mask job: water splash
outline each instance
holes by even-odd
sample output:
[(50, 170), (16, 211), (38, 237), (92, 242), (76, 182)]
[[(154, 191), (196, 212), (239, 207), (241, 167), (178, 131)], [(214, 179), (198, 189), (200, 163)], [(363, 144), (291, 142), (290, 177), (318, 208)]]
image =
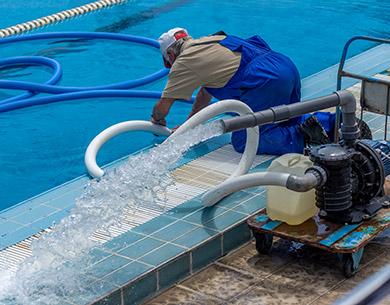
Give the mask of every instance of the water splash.
[(92, 234), (98, 229), (107, 231), (110, 226), (117, 225), (123, 210), (130, 207), (135, 210), (140, 206), (147, 204), (154, 204), (161, 199), (158, 194), (163, 194), (168, 186), (174, 183), (169, 170), (191, 146), (210, 138), (222, 134), (222, 126), (218, 121), (204, 125), (201, 125), (181, 135), (169, 138), (163, 143), (143, 153), (130, 157), (126, 163), (109, 172), (99, 180), (92, 180), (87, 186), (83, 194), (76, 201), (76, 207), (71, 211), (70, 215), (62, 220), (51, 233), (32, 243), (32, 256), (25, 260), (14, 274), (7, 273), (0, 275), (0, 304), (27, 305), (55, 305), (68, 296), (82, 295), (91, 289), (88, 271), (92, 258), (88, 253), (97, 243), (91, 239)]

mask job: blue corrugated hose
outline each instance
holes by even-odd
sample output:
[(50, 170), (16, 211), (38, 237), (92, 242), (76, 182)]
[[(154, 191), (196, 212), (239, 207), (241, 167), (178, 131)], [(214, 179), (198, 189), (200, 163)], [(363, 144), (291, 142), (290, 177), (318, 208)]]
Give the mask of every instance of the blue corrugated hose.
[[(62, 76), (62, 69), (58, 61), (50, 58), (39, 56), (23, 56), (19, 57), (13, 57), (1, 60), (0, 61), (0, 67), (5, 66), (9, 66), (21, 64), (26, 65), (42, 65), (50, 67), (54, 72), (52, 76), (45, 84), (48, 85), (54, 85), (58, 83)], [(32, 91), (38, 91), (30, 87), (22, 88), (17, 86), (11, 89), (18, 89), (28, 90), (29, 92), (10, 98), (1, 101), (1, 103), (8, 103), (28, 98), (36, 94)], [(6, 84), (9, 81), (0, 81)], [(23, 83), (22, 81), (17, 83)], [(9, 87), (4, 87), (5, 88)]]
[[(43, 65), (48, 66), (54, 70), (53, 75), (45, 84), (23, 81), (18, 81), (0, 80), (0, 88), (4, 89), (21, 90), (26, 90), (26, 93), (0, 101), (0, 112), (4, 112), (32, 106), (45, 104), (68, 100), (101, 97), (128, 97), (151, 98), (159, 98), (162, 92), (138, 90), (126, 90), (148, 84), (162, 78), (168, 74), (168, 69), (165, 68), (144, 77), (133, 80), (107, 85), (90, 87), (79, 87), (57, 86), (62, 74), (62, 70), (60, 64), (56, 61), (47, 57), (35, 56), (21, 56), (0, 60), (0, 66), (5, 66), (18, 64), (35, 65)], [(0, 39), (0, 44), (7, 44), (16, 42), (36, 40), (64, 38), (76, 38), (99, 39), (117, 40), (148, 45), (159, 49), (159, 43), (155, 40), (149, 38), (131, 35), (112, 33), (90, 32), (53, 32), (18, 36)], [(32, 97), (39, 93), (50, 93), (55, 95), (42, 97)]]

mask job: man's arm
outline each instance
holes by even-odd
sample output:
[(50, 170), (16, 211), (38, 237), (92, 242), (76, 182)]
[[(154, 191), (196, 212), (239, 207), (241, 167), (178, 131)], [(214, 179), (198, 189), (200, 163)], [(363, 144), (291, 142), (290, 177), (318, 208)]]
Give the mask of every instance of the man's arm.
[[(151, 121), (156, 124), (166, 126), (166, 121), (165, 119), (169, 112), (169, 111), (175, 100), (171, 98), (161, 98), (156, 104), (153, 109)], [(207, 106), (208, 106), (211, 100), (212, 96), (208, 93), (206, 89), (201, 88), (197, 95), (191, 111), (188, 117), (189, 118)]]
[(191, 111), (188, 117), (188, 119), (201, 110), (209, 105), (210, 102), (212, 97), (207, 91), (207, 90), (202, 87), (199, 91), (197, 95)]
[(165, 118), (169, 112), (169, 111), (175, 100), (176, 99), (166, 98), (161, 98), (156, 104), (153, 109), (152, 113), (152, 117), (151, 121), (156, 124), (166, 126), (166, 122)]

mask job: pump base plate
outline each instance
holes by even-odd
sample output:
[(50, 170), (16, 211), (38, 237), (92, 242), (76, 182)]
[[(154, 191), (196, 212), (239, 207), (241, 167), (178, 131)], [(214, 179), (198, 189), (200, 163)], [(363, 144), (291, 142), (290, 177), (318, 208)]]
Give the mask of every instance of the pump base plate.
[(264, 208), (262, 211), (248, 219), (247, 223), (253, 232), (268, 233), (280, 237), (284, 239), (288, 239), (332, 252), (337, 253), (355, 253), (381, 232), (390, 226), (390, 209), (382, 209), (378, 211), (377, 215), (365, 221), (355, 224), (344, 225), (335, 223), (325, 219), (321, 218), (317, 215), (303, 223), (295, 226), (278, 221), (271, 220), (267, 215)]
[(353, 276), (358, 270), (361, 258), (364, 250), (364, 246), (381, 232), (390, 226), (390, 209), (382, 209), (373, 217), (363, 222), (352, 224), (343, 225), (321, 218), (317, 215), (299, 225), (294, 226), (278, 221), (271, 220), (267, 215), (264, 208), (257, 214), (249, 218), (247, 222), (256, 240), (256, 248), (260, 254), (267, 254), (271, 251), (273, 236), (298, 242), (310, 246), (320, 248), (328, 252), (337, 253), (340, 261), (343, 274), (347, 277)]

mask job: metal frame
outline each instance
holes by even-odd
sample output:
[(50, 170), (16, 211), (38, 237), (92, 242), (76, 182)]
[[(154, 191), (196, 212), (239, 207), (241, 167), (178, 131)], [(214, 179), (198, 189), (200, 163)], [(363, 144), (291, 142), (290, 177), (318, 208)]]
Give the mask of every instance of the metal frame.
[[(355, 36), (347, 41), (343, 49), (342, 54), (339, 65), (337, 76), (337, 90), (341, 90), (342, 82), (342, 77), (347, 77), (362, 80), (362, 89), (360, 102), (361, 110), (361, 120), (363, 117), (363, 111), (368, 109), (364, 109), (364, 103), (363, 99), (364, 93), (364, 82), (378, 83), (383, 84), (388, 86), (387, 95), (387, 101), (390, 97), (390, 81), (388, 81), (369, 76), (366, 76), (352, 73), (344, 70), (344, 67), (347, 56), (348, 50), (352, 42), (358, 40), (362, 40), (380, 43), (385, 43), (390, 44), (390, 39), (379, 38), (375, 37), (365, 36)], [(336, 143), (339, 138), (339, 131), (338, 131), (340, 124), (340, 111), (339, 107), (336, 107), (336, 118), (335, 139)], [(386, 111), (384, 137), (386, 141), (387, 135), (387, 127), (389, 112), (389, 104), (387, 103), (386, 107)]]

